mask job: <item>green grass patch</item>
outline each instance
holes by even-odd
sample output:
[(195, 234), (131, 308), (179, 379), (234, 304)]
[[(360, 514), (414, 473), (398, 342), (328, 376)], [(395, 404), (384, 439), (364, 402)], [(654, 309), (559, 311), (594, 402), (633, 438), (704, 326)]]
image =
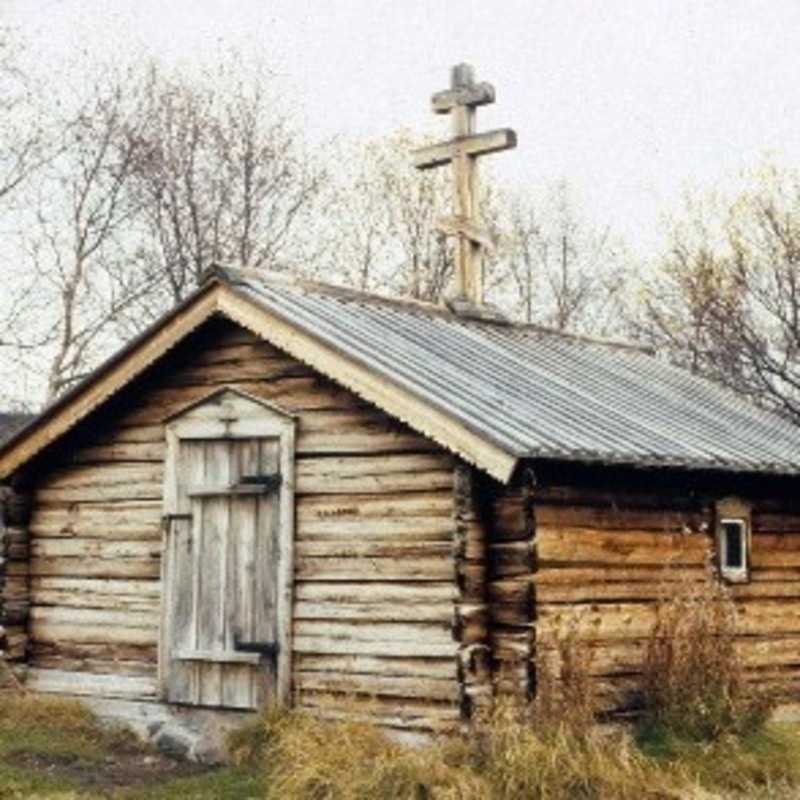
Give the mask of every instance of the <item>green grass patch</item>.
[(800, 789), (800, 732), (796, 725), (772, 723), (764, 725), (747, 734), (722, 736), (712, 741), (681, 738), (663, 727), (650, 727), (639, 732), (637, 742), (641, 751), (664, 769), (679, 769), (687, 778), (710, 791), (756, 796), (775, 797), (787, 795)]
[(226, 767), (212, 770), (204, 774), (175, 779), (158, 786), (151, 785), (134, 790), (127, 790), (112, 797), (122, 800), (242, 800), (259, 799), (264, 797), (261, 775), (256, 771), (241, 767)]
[(16, 800), (180, 800), (244, 800), (263, 797), (260, 770), (251, 763), (221, 768), (212, 768), (172, 760), (141, 742), (127, 730), (101, 725), (89, 710), (78, 702), (28, 695), (0, 693), (0, 797)]

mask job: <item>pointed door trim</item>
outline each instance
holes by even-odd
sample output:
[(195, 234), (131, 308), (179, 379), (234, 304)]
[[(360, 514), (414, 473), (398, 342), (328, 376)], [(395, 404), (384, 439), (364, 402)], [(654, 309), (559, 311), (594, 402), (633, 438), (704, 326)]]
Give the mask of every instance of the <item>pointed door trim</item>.
[[(278, 488), (279, 498), (277, 589), (277, 641), (278, 647), (275, 696), (280, 705), (289, 705), (291, 689), (291, 637), (293, 602), (294, 543), (294, 489), (295, 415), (285, 411), (273, 403), (231, 387), (226, 386), (212, 392), (168, 418), (165, 427), (166, 444), (164, 482), (164, 543), (161, 568), (161, 625), (158, 660), (159, 680), (162, 699), (167, 698), (167, 673), (172, 645), (171, 616), (167, 569), (169, 522), (172, 515), (178, 515), (177, 498), (178, 477), (177, 473), (178, 451), (181, 440), (275, 438), (279, 439), (279, 453), (281, 482)], [(243, 659), (255, 660), (252, 655), (242, 653)]]

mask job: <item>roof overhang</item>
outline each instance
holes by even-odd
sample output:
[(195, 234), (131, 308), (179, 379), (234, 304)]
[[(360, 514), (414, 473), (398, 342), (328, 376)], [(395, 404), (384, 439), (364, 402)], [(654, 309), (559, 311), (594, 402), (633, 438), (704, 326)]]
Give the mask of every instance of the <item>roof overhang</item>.
[(276, 315), (217, 277), (206, 283), (192, 296), (95, 371), (91, 376), (49, 407), (0, 448), (0, 480), (4, 480), (87, 417), (213, 315), (226, 317), (321, 373), (502, 482), (510, 480), (518, 458), (477, 434), (455, 419), (325, 342), (311, 332)]

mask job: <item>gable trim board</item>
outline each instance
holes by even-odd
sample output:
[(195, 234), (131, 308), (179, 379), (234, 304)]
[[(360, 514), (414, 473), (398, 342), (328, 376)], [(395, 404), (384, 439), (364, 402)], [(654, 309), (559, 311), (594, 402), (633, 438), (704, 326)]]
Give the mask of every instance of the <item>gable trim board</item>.
[(397, 419), (504, 483), (508, 482), (519, 459), (402, 387), (337, 351), (308, 332), (268, 311), (215, 277), (199, 289), (180, 306), (109, 361), (0, 448), (0, 481), (4, 479), (66, 433), (212, 316), (220, 313), (325, 375)]
[(517, 458), (437, 409), (431, 404), (422, 402), (411, 393), (389, 380), (367, 369), (351, 358), (338, 352), (292, 324), (267, 311), (257, 303), (230, 290), (219, 294), (219, 309), (225, 316), (320, 372), (415, 430), (482, 469), (503, 483), (508, 482), (517, 463)]

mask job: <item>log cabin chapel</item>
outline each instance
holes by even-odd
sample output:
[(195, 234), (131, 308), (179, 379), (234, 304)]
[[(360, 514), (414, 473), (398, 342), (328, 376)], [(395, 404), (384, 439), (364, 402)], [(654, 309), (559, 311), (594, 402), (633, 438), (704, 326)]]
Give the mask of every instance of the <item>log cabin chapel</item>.
[(450, 164), (456, 185), (454, 215), (442, 221), (442, 232), (456, 238), (455, 288), (445, 306), (381, 297), (244, 269), (211, 268), (195, 293), (0, 446), (4, 550), (0, 577), (1, 645), (8, 664), (30, 691), (80, 697), (103, 717), (123, 719), (155, 740), (178, 728), (197, 757), (215, 733), (272, 701), (335, 716), (358, 715), (410, 737), (454, 728), (506, 691), (527, 699), (536, 692), (536, 657), (563, 613), (578, 609), (597, 654), (596, 679), (612, 709), (636, 703), (636, 678), (661, 579), (701, 575), (710, 551), (738, 606), (740, 645), (748, 666), (785, 683), (788, 700), (800, 672), (800, 431), (783, 419), (636, 347), (602, 342), (509, 322), (481, 301), (481, 252), (488, 244), (475, 209), (477, 156), (515, 146), (513, 131), (474, 132), (475, 109), (495, 97), (463, 64), (453, 70), (451, 88), (433, 96), (433, 110), (453, 117), (454, 138), (414, 154), (419, 169)]

